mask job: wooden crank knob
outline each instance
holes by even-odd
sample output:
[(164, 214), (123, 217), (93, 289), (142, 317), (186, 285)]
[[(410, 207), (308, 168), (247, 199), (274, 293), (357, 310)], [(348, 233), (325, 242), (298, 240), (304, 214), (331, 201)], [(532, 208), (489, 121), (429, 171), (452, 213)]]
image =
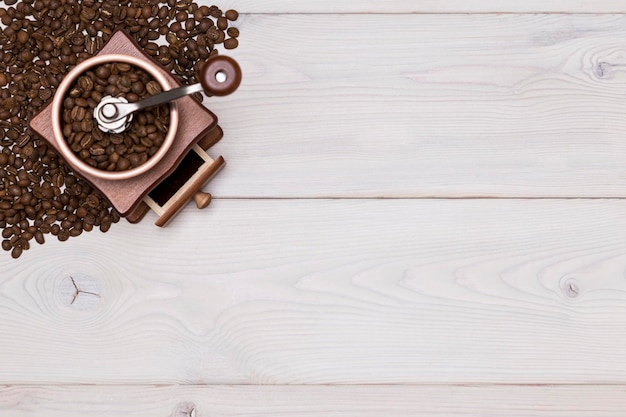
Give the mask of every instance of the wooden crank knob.
[(202, 209), (207, 207), (210, 203), (212, 198), (211, 194), (200, 191), (195, 194), (193, 198), (196, 204), (198, 209)]
[(204, 90), (207, 95), (224, 96), (233, 93), (240, 85), (242, 77), (241, 69), (235, 60), (227, 56), (222, 56), (218, 55), (209, 59), (203, 67), (200, 76), (200, 82)]

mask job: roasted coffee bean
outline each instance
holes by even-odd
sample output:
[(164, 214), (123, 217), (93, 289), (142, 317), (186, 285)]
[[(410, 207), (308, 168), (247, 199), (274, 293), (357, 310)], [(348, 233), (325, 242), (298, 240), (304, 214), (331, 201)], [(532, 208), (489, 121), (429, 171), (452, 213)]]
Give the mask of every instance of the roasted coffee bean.
[(11, 256), (15, 259), (19, 258), (21, 256), (23, 249), (20, 247), (17, 246), (12, 249)]
[(116, 165), (116, 169), (119, 171), (123, 171), (128, 169), (131, 167), (131, 163), (130, 162), (127, 158), (123, 157), (120, 157), (117, 162)]
[(214, 21), (209, 18), (205, 18), (201, 20), (196, 28), (200, 34), (206, 33), (213, 25), (214, 27)]
[(160, 85), (155, 81), (151, 81), (146, 84), (146, 89), (149, 95), (154, 95), (159, 93), (163, 91)]
[(103, 155), (105, 154), (105, 150), (102, 146), (98, 145), (96, 145), (89, 148), (89, 153), (93, 156), (98, 156)]
[(22, 188), (16, 185), (10, 185), (8, 189), (9, 194), (13, 196), (21, 196), (22, 192)]
[(34, 237), (37, 243), (42, 244), (46, 241), (45, 240), (43, 232), (41, 230), (37, 230), (39, 231), (34, 232)]
[[(69, 239), (70, 235), (70, 234), (67, 230), (63, 229), (59, 229), (61, 230), (57, 230), (56, 234), (59, 241), (65, 241)], [(59, 226), (57, 225), (55, 224), (55, 226)]]
[(100, 230), (103, 232), (107, 232), (110, 228), (112, 223), (112, 219), (111, 216), (107, 215), (103, 217), (103, 218), (100, 225)]
[(232, 9), (225, 11), (225, 16), (228, 20), (232, 21), (236, 21), (237, 20), (239, 15), (237, 11)]
[[(28, 250), (30, 248), (30, 244), (25, 236), (26, 236), (28, 232), (24, 232), (21, 237), (18, 238), (15, 242), (14, 246), (20, 248), (24, 250)], [(32, 234), (30, 236), (32, 239)]]
[(221, 30), (223, 31), (227, 29), (228, 25), (228, 19), (225, 17), (219, 17), (217, 20), (217, 27)]
[(230, 39), (226, 39), (224, 43), (224, 47), (227, 49), (235, 49), (238, 45), (238, 40), (235, 38), (228, 38)]
[(189, 39), (186, 41), (186, 45), (189, 51), (197, 51), (198, 47), (197, 41), (194, 39)]
[(103, 80), (108, 78), (111, 74), (111, 69), (110, 65), (101, 65), (96, 69), (95, 74), (98, 78)]
[(89, 213), (83, 217), (83, 227), (86, 231), (86, 226), (89, 225), (93, 225), (96, 223), (96, 219), (94, 215), (90, 213)]
[(84, 119), (86, 112), (84, 107), (81, 107), (77, 105), (75, 107), (71, 109), (71, 114), (70, 116), (73, 121), (81, 121)]
[(145, 84), (139, 81), (136, 81), (131, 84), (131, 91), (135, 94), (140, 95), (144, 93), (146, 87)]
[(221, 8), (220, 10), (218, 6), (213, 5), (209, 7), (211, 17), (219, 18), (222, 14)]

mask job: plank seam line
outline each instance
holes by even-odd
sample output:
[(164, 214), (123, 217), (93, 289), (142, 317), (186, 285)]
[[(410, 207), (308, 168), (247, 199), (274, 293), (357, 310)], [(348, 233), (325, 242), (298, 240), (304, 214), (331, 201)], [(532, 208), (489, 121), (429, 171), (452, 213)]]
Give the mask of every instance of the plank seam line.
[(256, 384), (177, 384), (142, 383), (133, 384), (131, 383), (54, 383), (14, 383), (0, 382), (0, 389), (4, 389), (14, 387), (18, 388), (41, 387), (87, 388), (116, 387), (136, 387), (167, 388), (248, 388), (309, 388), (324, 387), (328, 388), (385, 387), (409, 387), (413, 388), (446, 387), (475, 388), (501, 388), (508, 387), (531, 388), (570, 387), (624, 387), (626, 390), (626, 381), (622, 383), (592, 383), (588, 382), (582, 383), (514, 383), (431, 383), (372, 383), (350, 384)]
[(535, 11), (493, 11), (487, 12), (471, 11), (466, 11), (445, 12), (439, 11), (409, 11), (405, 12), (401, 11), (395, 12), (240, 12), (240, 16), (329, 16), (333, 15), (340, 16), (368, 16), (375, 15), (386, 16), (427, 15), (456, 15), (460, 16), (475, 15), (495, 16), (506, 15), (533, 16), (540, 15), (585, 16), (609, 16), (626, 15), (626, 10), (595, 12), (578, 12)]
[(567, 201), (570, 200), (593, 201), (619, 201), (626, 200), (626, 197), (493, 197), (477, 196), (445, 197), (389, 197), (343, 197), (331, 196), (309, 197), (215, 197), (214, 195), (213, 200), (230, 201), (244, 200), (261, 201), (265, 200), (270, 201), (297, 201), (301, 200), (305, 201), (330, 200), (397, 200), (506, 200), (516, 201), (535, 200)]

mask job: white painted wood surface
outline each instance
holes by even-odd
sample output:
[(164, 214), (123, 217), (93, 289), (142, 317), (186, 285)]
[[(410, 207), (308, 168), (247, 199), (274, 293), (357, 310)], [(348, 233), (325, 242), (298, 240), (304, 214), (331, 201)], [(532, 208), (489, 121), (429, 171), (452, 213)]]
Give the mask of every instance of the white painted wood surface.
[(309, 386), (305, 387), (275, 386), (187, 386), (183, 387), (129, 386), (88, 386), (42, 387), (22, 386), (0, 388), (0, 414), (15, 417), (80, 417), (91, 416), (114, 417), (152, 417), (156, 416), (189, 417), (187, 411), (196, 408), (196, 417), (330, 417), (376, 416), (423, 417), (441, 416), (452, 417), (498, 417), (507, 416), (530, 417), (623, 417), (626, 406), (626, 388), (622, 386), (550, 386), (538, 387), (516, 386)]
[(242, 12), (260, 14), (272, 14), (281, 13), (296, 14), (313, 13), (317, 14), (354, 13), (376, 14), (457, 13), (582, 13), (587, 14), (610, 13), (624, 13), (626, 9), (624, 2), (616, 0), (527, 0), (523, 1), (509, 0), (387, 0), (383, 1), (369, 0), (317, 0), (313, 1), (299, 0), (225, 0), (219, 3), (225, 8), (234, 7)]
[(216, 148), (230, 163), (212, 187), (217, 197), (486, 197), (626, 197), (626, 116), (626, 54), (626, 20), (625, 16), (517, 15), (254, 15), (242, 17), (242, 47), (235, 52), (247, 72), (241, 90), (231, 97), (206, 101), (218, 114), (228, 137)]
[(226, 137), (210, 153), (223, 155), (229, 164), (207, 188), (216, 199), (204, 213), (189, 207), (165, 229), (152, 227), (153, 215), (137, 226), (120, 222), (107, 234), (93, 232), (64, 243), (51, 241), (24, 254), (18, 261), (0, 256), (0, 416), (182, 416), (172, 411), (179, 402), (191, 401), (198, 406), (198, 417), (226, 415), (295, 416), (403, 415), (490, 416), (623, 416), (626, 380), (626, 200), (625, 94), (626, 4), (614, 1), (333, 1), (227, 1), (221, 5), (240, 9), (241, 47), (233, 52), (246, 73), (241, 89), (233, 96), (205, 101), (220, 119)]
[[(575, 383), (622, 383), (626, 374), (626, 355), (620, 345), (626, 336), (626, 239), (626, 200), (217, 200), (207, 213), (189, 208), (166, 229), (120, 223), (107, 234), (94, 234), (68, 242), (47, 244), (24, 254), (22, 262), (3, 262), (4, 277), (0, 283), (0, 332), (5, 338), (0, 348), (0, 380), (8, 384), (57, 383), (192, 384), (215, 383), (233, 384), (522, 383), (562, 384)], [(73, 277), (80, 290), (96, 294), (78, 293), (68, 277)]]

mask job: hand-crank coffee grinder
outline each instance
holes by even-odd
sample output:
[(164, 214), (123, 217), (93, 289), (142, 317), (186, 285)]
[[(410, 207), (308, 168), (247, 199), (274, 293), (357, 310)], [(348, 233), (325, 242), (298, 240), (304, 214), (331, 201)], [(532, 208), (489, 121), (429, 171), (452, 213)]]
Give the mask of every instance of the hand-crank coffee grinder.
[[(204, 90), (209, 95), (227, 95), (236, 90), (241, 80), (241, 70), (235, 61), (227, 57), (218, 56), (207, 61), (199, 84), (182, 87), (174, 77), (142, 51), (138, 45), (123, 31), (117, 31), (97, 55), (84, 61), (69, 72), (58, 88), (51, 104), (47, 106), (31, 120), (30, 126), (36, 132), (59, 153), (77, 174), (89, 182), (105, 196), (116, 210), (131, 223), (139, 222), (151, 208), (159, 216), (155, 224), (162, 227), (193, 197), (199, 209), (206, 207), (210, 201), (210, 195), (201, 191), (202, 186), (211, 179), (225, 163), (221, 155), (214, 160), (205, 151), (222, 138), (222, 132), (217, 123), (217, 117), (199, 102), (186, 94)], [(161, 86), (163, 93), (152, 96), (137, 103), (127, 103), (123, 97), (104, 97), (94, 111), (94, 121), (103, 132), (121, 133), (128, 127), (134, 111), (141, 105), (151, 106), (169, 101), (170, 111), (169, 128), (164, 142), (155, 154), (143, 164), (129, 170), (113, 172), (94, 168), (83, 161), (71, 150), (62, 132), (61, 125), (62, 103), (71, 85), (88, 69), (109, 62), (122, 62), (141, 68), (153, 77)]]

